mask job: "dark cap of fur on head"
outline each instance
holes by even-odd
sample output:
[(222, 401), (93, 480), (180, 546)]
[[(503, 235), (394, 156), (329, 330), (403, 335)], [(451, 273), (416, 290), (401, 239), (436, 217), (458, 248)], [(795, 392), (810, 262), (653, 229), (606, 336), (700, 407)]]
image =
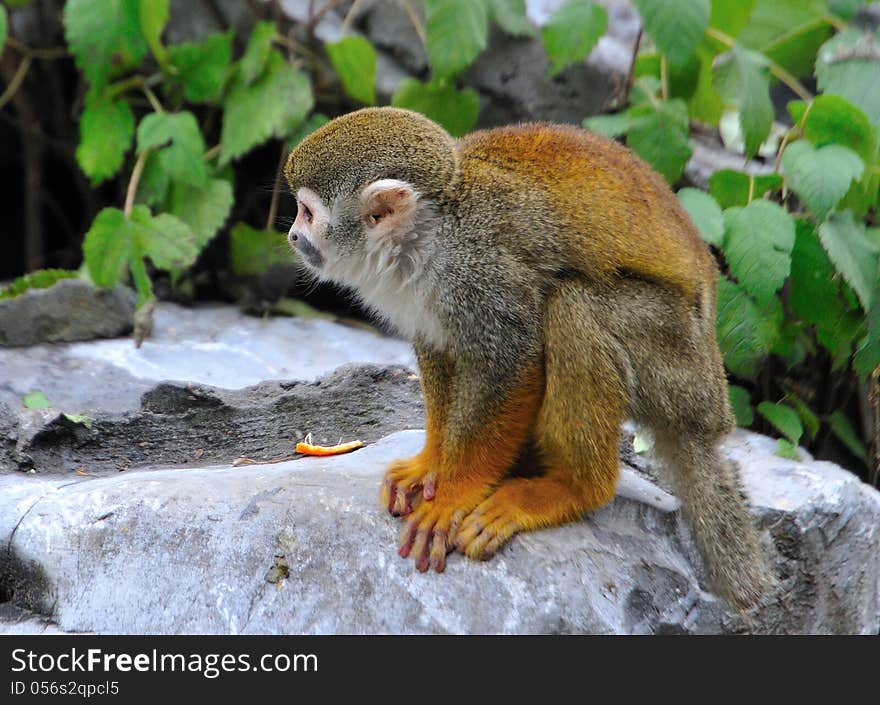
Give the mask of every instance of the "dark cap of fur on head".
[(289, 156), (285, 166), (285, 175), (292, 190), (304, 187), (312, 189), (327, 202), (344, 193), (351, 193), (362, 185), (378, 179), (390, 178), (410, 182), (422, 196), (437, 197), (453, 188), (459, 174), (459, 155), (456, 141), (436, 123), (415, 112), (389, 107), (364, 109), (341, 116), (323, 126), (304, 139)]

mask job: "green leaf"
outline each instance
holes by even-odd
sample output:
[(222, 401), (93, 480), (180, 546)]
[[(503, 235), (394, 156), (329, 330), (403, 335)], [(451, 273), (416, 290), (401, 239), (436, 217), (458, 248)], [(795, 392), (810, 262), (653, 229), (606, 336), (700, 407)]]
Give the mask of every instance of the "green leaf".
[(392, 98), (392, 105), (396, 107), (407, 108), (421, 113), (442, 125), (452, 136), (460, 136), (470, 131), (476, 124), (479, 112), (479, 96), (473, 89), (467, 88), (460, 91), (453, 85), (436, 81), (424, 84), (414, 79), (406, 79), (398, 85)]
[(158, 161), (160, 166), (171, 178), (198, 186), (202, 186), (207, 183), (208, 171), (204, 158), (205, 146), (203, 138), (195, 118), (191, 112), (186, 111), (178, 113), (150, 113), (141, 120), (137, 132), (138, 153), (149, 149), (158, 150)]
[(157, 153), (153, 152), (148, 155), (138, 184), (136, 198), (137, 202), (148, 204), (154, 207), (164, 206), (165, 201), (171, 181), (167, 172), (161, 164)]
[(743, 289), (722, 275), (719, 280), (717, 298), (717, 334), (719, 346), (723, 354), (726, 367), (735, 375), (748, 379), (754, 379), (763, 360), (777, 341), (784, 314), (777, 298), (766, 310), (759, 307)]
[(735, 415), (737, 426), (747, 428), (753, 424), (754, 420), (754, 414), (749, 392), (745, 388), (735, 385), (728, 385), (728, 396), (730, 405)]
[(6, 8), (0, 5), (0, 54), (3, 51), (8, 32), (8, 20)]
[(109, 78), (125, 72), (138, 65), (146, 53), (146, 47), (141, 31), (139, 13), (139, 3), (131, 0), (69, 0), (65, 3), (63, 18), (66, 40), (78, 66), (92, 84), (101, 84)]
[(724, 212), (725, 230), (723, 250), (731, 271), (745, 290), (751, 294), (759, 304), (767, 306), (775, 297), (775, 292), (782, 286), (790, 271), (791, 253), (795, 237), (795, 229), (793, 219), (783, 208), (769, 201), (757, 200), (742, 208), (731, 208)]
[(798, 451), (797, 446), (786, 439), (778, 439), (777, 442), (776, 451), (777, 455), (788, 459), (797, 460), (801, 459), (800, 453)]
[(817, 148), (805, 141), (801, 140), (787, 146), (783, 154), (782, 164), (790, 187), (821, 221), (839, 202), (848, 191), (852, 182), (861, 176), (864, 166), (857, 154), (848, 148), (835, 144), (828, 144)]
[(821, 47), (816, 59), (816, 73), (819, 89), (828, 94), (839, 95), (862, 110), (875, 127), (880, 126), (880, 42), (876, 35), (864, 32), (857, 29), (848, 29), (833, 37)]
[(313, 100), (310, 81), (302, 72), (292, 68), (277, 51), (273, 50), (269, 56), (265, 71), (252, 85), (247, 85), (240, 73), (234, 76), (225, 99), (219, 163), (222, 166), (272, 137), (283, 138), (299, 125), (312, 108)]
[(840, 410), (835, 410), (826, 420), (835, 436), (849, 449), (851, 453), (867, 464), (868, 460), (868, 455), (867, 450), (852, 425), (848, 417)]
[[(842, 97), (834, 95), (820, 95), (813, 100), (804, 124), (804, 136), (817, 147), (827, 144), (838, 144), (852, 149), (867, 163), (872, 162), (875, 151), (875, 134), (870, 122), (864, 112)], [(793, 101), (789, 105), (790, 114), (800, 113), (794, 121), (799, 122), (806, 105), (800, 101)]]
[(270, 55), (273, 40), (278, 32), (275, 23), (271, 21), (259, 21), (254, 27), (244, 54), (240, 62), (240, 74), (245, 85), (250, 85), (259, 77), (265, 68)]
[(709, 25), (731, 37), (736, 37), (747, 24), (755, 4), (755, 0), (712, 0)]
[(714, 172), (709, 180), (709, 191), (722, 208), (747, 205), (751, 200), (760, 199), (766, 192), (782, 187), (782, 178), (777, 174), (771, 174), (755, 176), (729, 169), (725, 169)]
[[(144, 326), (151, 328), (151, 321), (149, 310), (144, 307), (155, 300), (152, 283), (147, 272), (145, 263), (141, 253), (135, 251), (129, 261), (129, 267), (137, 294), (135, 318), (135, 336), (137, 340), (142, 340), (147, 334), (140, 334)], [(140, 314), (143, 310), (147, 320)]]
[(819, 234), (822, 244), (838, 271), (853, 288), (865, 310), (870, 310), (874, 288), (880, 274), (878, 270), (878, 248), (866, 235), (864, 223), (855, 220), (850, 210), (839, 213), (834, 213), (823, 223), (819, 226)]
[(667, 58), (671, 64), (682, 64), (692, 55), (700, 41), (708, 25), (710, 14), (710, 0), (632, 0), (642, 18), (645, 29), (659, 49)]
[(130, 220), (138, 255), (149, 257), (157, 268), (165, 270), (186, 268), (194, 262), (199, 252), (195, 236), (189, 226), (174, 216), (166, 213), (153, 217), (146, 206), (139, 205), (134, 207)]
[(234, 33), (231, 29), (227, 32), (212, 34), (200, 42), (179, 44), (168, 48), (169, 62), (178, 70), (175, 79), (182, 84), (185, 98), (190, 102), (199, 103), (214, 102), (219, 98), (229, 73), (231, 57), (231, 49)]
[(273, 265), (292, 265), (295, 259), (287, 242), (286, 235), (272, 230), (257, 230), (243, 223), (238, 223), (232, 229), (230, 235), (231, 257), (233, 272), (238, 275), (263, 273)]
[(587, 57), (591, 52), (600, 38), (607, 30), (608, 18), (605, 8), (588, 0), (566, 0), (551, 16), (541, 30), (542, 41), (551, 64), (550, 75), (554, 76), (570, 65)]
[(287, 141), (287, 150), (292, 151), (303, 140), (313, 132), (328, 122), (329, 118), (325, 115), (321, 113), (313, 113), (306, 121), (302, 122), (299, 126), (289, 137)]
[(765, 401), (758, 404), (757, 410), (768, 421), (784, 436), (794, 445), (797, 445), (803, 434), (803, 428), (800, 420), (796, 412), (788, 406), (781, 403), (773, 403)]
[(52, 404), (44, 393), (40, 391), (34, 391), (27, 394), (22, 398), (22, 402), (25, 408), (32, 409), (43, 409), (52, 408)]
[(841, 285), (835, 269), (822, 246), (814, 225), (800, 218), (796, 223), (796, 239), (792, 250), (791, 285), (788, 294), (788, 304), (795, 317), (817, 327), (817, 336), (833, 356), (845, 353), (848, 358), (851, 342), (851, 313), (853, 308), (841, 294)]
[(486, 47), (488, 30), (488, 16), (486, 4), (472, 0), (425, 0), (426, 19), (425, 28), (425, 46), (435, 79), (451, 78), (467, 68)]
[(353, 98), (364, 104), (371, 105), (375, 103), (376, 52), (371, 43), (365, 38), (353, 36), (342, 39), (338, 42), (325, 44), (325, 48), (346, 93)]
[(83, 112), (80, 119), (80, 141), (76, 150), (77, 163), (95, 186), (116, 174), (122, 166), (126, 153), (130, 147), (134, 131), (134, 116), (128, 103), (123, 100), (114, 100), (106, 90), (92, 87), (87, 93)]
[(692, 119), (713, 126), (718, 124), (723, 113), (724, 105), (714, 86), (712, 69), (715, 53), (704, 45), (700, 45), (697, 49), (696, 54), (699, 64), (696, 82), (693, 92), (688, 101), (689, 114)]
[(682, 99), (673, 99), (665, 101), (660, 101), (653, 105), (644, 104), (632, 107), (629, 112), (634, 122), (627, 135), (627, 145), (665, 177), (669, 183), (675, 183), (681, 175), (691, 154), (687, 108)]
[(117, 284), (135, 248), (134, 238), (129, 222), (121, 210), (114, 208), (105, 208), (99, 212), (85, 236), (83, 244), (83, 254), (85, 263), (92, 281), (100, 288), (112, 288)]
[(859, 375), (866, 377), (872, 373), (880, 364), (880, 278), (878, 278), (872, 297), (872, 306), (867, 312), (865, 322), (867, 329), (867, 334), (855, 354), (853, 364), (854, 368)]
[(739, 120), (745, 144), (745, 153), (748, 158), (753, 157), (769, 134), (774, 114), (769, 92), (769, 75), (767, 59), (760, 54), (737, 45), (731, 50), (718, 57), (715, 66), (714, 86), (721, 97), (736, 106), (739, 111)]
[(165, 66), (167, 54), (160, 38), (164, 27), (169, 17), (169, 0), (142, 0), (138, 3), (141, 32), (147, 44), (160, 66)]
[(721, 210), (716, 201), (708, 194), (695, 188), (684, 188), (679, 191), (677, 196), (682, 205), (686, 209), (704, 241), (720, 247), (723, 241), (724, 233), (724, 224)]
[(784, 401), (793, 408), (811, 439), (815, 439), (820, 429), (821, 422), (818, 416), (800, 398), (793, 394), (787, 394)]
[(628, 111), (625, 111), (613, 114), (599, 115), (584, 119), (582, 123), (583, 127), (596, 133), (611, 138), (616, 138), (626, 134), (633, 124), (633, 120)]
[(530, 37), (535, 35), (535, 29), (529, 20), (527, 14), (525, 0), (489, 0), (488, 8), (491, 20), (509, 35), (517, 37)]
[(80, 425), (90, 429), (93, 424), (93, 419), (87, 415), (81, 414), (72, 414), (64, 413), (63, 417), (73, 424)]
[(35, 271), (17, 278), (5, 285), (0, 287), (0, 300), (14, 298), (23, 294), (28, 290), (49, 288), (62, 279), (74, 279), (79, 277), (78, 271), (59, 269), (45, 269)]
[(794, 75), (802, 77), (812, 73), (814, 58), (819, 47), (833, 31), (830, 26), (823, 18), (827, 13), (826, 0), (757, 0), (748, 22), (737, 38), (744, 45), (759, 51)]
[(171, 187), (169, 202), (169, 211), (189, 226), (194, 235), (197, 248), (201, 251), (224, 224), (231, 210), (234, 198), (231, 184), (224, 179), (210, 179), (204, 188), (195, 187), (181, 182), (175, 182)]

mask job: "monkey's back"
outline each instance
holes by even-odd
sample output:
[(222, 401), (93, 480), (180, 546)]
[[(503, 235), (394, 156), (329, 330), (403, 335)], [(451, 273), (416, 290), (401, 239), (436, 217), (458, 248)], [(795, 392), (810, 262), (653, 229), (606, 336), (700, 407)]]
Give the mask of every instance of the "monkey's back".
[(607, 278), (621, 271), (678, 288), (693, 302), (702, 291), (714, 292), (716, 271), (713, 259), (689, 218), (664, 180), (628, 149), (607, 138), (570, 126), (535, 123), (474, 132), (460, 140), (462, 183), (487, 184), (495, 195), (507, 193), (510, 201), (507, 205), (514, 213), (519, 209), (522, 193), (536, 193), (549, 211), (550, 225), (558, 232), (532, 233), (536, 237), (557, 238), (561, 232), (573, 234), (572, 243), (549, 243), (568, 260), (566, 264), (590, 276)]

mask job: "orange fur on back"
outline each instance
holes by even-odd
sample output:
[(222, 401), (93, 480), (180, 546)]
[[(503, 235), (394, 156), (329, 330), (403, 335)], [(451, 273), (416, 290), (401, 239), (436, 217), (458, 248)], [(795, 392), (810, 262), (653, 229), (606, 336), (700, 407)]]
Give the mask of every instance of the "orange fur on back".
[(500, 170), (515, 183), (518, 191), (532, 187), (543, 194), (565, 232), (575, 234), (576, 251), (570, 254), (582, 272), (604, 277), (623, 271), (677, 288), (693, 301), (698, 293), (714, 287), (715, 267), (708, 250), (680, 204), (665, 181), (629, 150), (611, 140), (575, 127), (536, 123), (475, 132), (461, 140), (463, 180), (469, 182), (468, 172)]

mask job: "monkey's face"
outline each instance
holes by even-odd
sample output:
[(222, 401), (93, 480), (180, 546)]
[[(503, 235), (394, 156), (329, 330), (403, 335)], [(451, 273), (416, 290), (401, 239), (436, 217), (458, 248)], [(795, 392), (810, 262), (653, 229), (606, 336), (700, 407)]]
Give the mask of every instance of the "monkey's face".
[(288, 233), (288, 242), (297, 252), (304, 263), (312, 269), (320, 272), (326, 261), (328, 246), (327, 236), (330, 223), (330, 212), (316, 192), (304, 187), (299, 189), (296, 195), (297, 201), (297, 213), (296, 218)]
[(428, 210), (420, 204), (418, 195), (410, 184), (396, 179), (378, 179), (349, 194), (339, 194), (329, 204), (314, 190), (302, 186), (297, 191), (297, 215), (288, 235), (289, 243), (298, 253), (302, 262), (321, 278), (329, 279), (361, 289), (374, 287), (379, 279), (388, 278), (394, 275), (413, 276), (416, 263), (413, 253), (418, 243), (419, 212)]

